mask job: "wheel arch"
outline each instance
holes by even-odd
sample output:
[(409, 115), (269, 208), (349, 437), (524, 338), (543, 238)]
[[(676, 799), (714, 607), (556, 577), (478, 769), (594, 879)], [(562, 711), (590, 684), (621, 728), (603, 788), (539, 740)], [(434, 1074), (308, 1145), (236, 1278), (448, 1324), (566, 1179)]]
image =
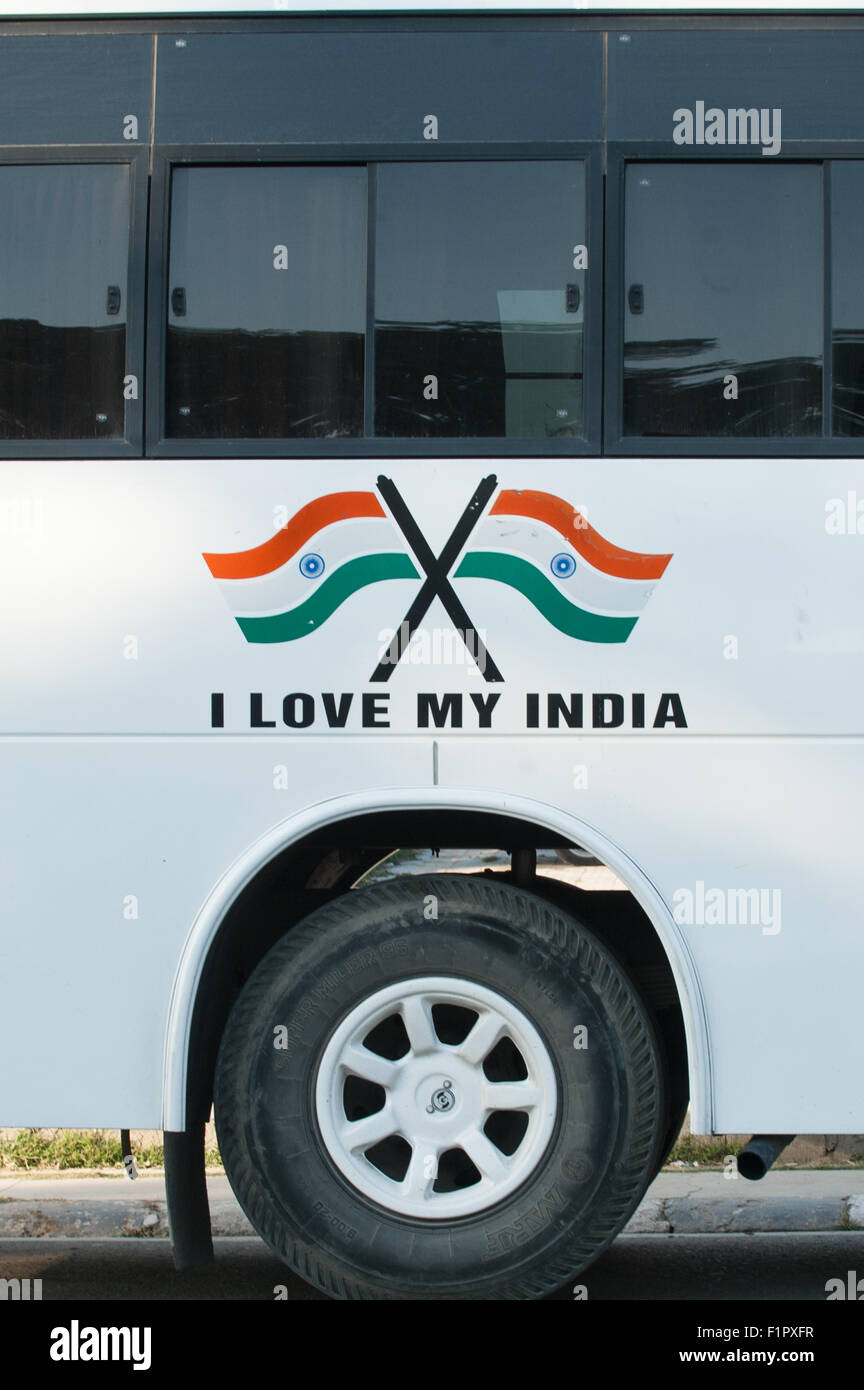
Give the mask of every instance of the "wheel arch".
[[(376, 850), (352, 851), (350, 827), (374, 817), (439, 815), (510, 822), (516, 834), (524, 826), (526, 843), (538, 833), (584, 846), (617, 875), (643, 910), (656, 935), (671, 969), (682, 1015), (687, 1052), (693, 1129), (698, 1133), (711, 1131), (712, 1083), (707, 1018), (699, 979), (687, 943), (666, 902), (644, 871), (602, 830), (553, 806), (524, 796), (442, 789), (390, 790), (371, 798), (366, 794), (345, 795), (311, 806), (273, 827), (240, 855), (213, 888), (195, 918), (182, 950), (169, 1005), (163, 1068), (163, 1130), (180, 1132), (201, 1119), (208, 1092), (198, 1060), (214, 1042), (206, 1038), (207, 1025), (221, 1033), (231, 1000), (223, 996), (216, 1002), (208, 994), (208, 981), (227, 939), (238, 936), (238, 912), (249, 922), (249, 908), (287, 857), (308, 880), (280, 905), (278, 925), (271, 921), (243, 936), (251, 969), (289, 925), (346, 888), (381, 856)], [(321, 835), (338, 848), (322, 855), (322, 843)], [(395, 847), (388, 842), (382, 852)]]

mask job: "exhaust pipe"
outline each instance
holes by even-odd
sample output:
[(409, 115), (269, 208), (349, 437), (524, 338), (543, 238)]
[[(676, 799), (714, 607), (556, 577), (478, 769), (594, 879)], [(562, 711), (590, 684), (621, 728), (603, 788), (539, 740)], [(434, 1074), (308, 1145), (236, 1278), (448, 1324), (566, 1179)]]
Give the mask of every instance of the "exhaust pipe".
[(740, 1174), (751, 1181), (762, 1179), (781, 1153), (794, 1139), (795, 1135), (760, 1135), (752, 1137), (737, 1156), (737, 1167)]

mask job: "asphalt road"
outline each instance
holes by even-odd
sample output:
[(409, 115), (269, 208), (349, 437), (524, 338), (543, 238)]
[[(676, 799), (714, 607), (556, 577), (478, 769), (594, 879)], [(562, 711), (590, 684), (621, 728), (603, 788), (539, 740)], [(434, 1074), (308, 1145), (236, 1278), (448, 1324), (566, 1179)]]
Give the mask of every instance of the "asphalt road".
[[(672, 1302), (696, 1300), (805, 1301), (826, 1303), (826, 1282), (857, 1270), (864, 1280), (864, 1230), (831, 1233), (620, 1236), (611, 1249), (579, 1278), (589, 1301), (655, 1300)], [(155, 1300), (274, 1301), (276, 1287), (284, 1286), (289, 1301), (329, 1301), (293, 1274), (256, 1239), (237, 1237), (216, 1240), (216, 1262), (206, 1270), (178, 1273), (173, 1266), (169, 1243), (163, 1239), (0, 1240), (0, 1278), (42, 1279), (42, 1300)], [(568, 1286), (550, 1299), (573, 1301), (573, 1289)]]

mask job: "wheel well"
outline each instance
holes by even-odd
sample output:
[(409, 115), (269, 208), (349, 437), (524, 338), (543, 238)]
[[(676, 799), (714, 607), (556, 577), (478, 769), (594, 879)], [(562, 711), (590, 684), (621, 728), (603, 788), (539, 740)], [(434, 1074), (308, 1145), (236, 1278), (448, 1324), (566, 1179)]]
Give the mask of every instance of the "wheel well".
[(623, 964), (651, 1015), (664, 1057), (670, 1092), (667, 1102), (667, 1152), (679, 1130), (689, 1098), (687, 1056), (683, 1016), (671, 967), (651, 921), (629, 891), (590, 891), (540, 874), (525, 883), (526, 851), (572, 848), (570, 841), (522, 819), (480, 812), (428, 810), (376, 813), (351, 818), (299, 840), (272, 859), (241, 892), (224, 917), (204, 962), (193, 1013), (187, 1073), (187, 1127), (205, 1122), (211, 1109), (216, 1053), (235, 998), (264, 955), (293, 926), (317, 908), (345, 892), (382, 859), (397, 849), (454, 848), (503, 850), (515, 857), (512, 870), (488, 870), (499, 881), (518, 881), (584, 921)]

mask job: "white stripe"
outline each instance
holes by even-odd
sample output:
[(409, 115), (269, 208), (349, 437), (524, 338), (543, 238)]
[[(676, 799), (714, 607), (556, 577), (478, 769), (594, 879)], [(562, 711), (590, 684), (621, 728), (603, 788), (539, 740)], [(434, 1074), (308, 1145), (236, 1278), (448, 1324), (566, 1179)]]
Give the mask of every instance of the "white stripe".
[[(610, 576), (590, 565), (554, 528), (534, 519), (515, 516), (495, 515), (486, 517), (471, 534), (468, 549), (489, 551), (520, 556), (530, 561), (569, 599), (581, 607), (600, 614), (614, 615), (638, 613), (642, 611), (656, 586), (657, 580), (639, 580)], [(562, 554), (571, 556), (577, 567), (570, 577), (560, 578), (551, 568), (552, 558)]]
[[(239, 616), (262, 616), (281, 613), (309, 597), (343, 563), (362, 554), (404, 551), (406, 547), (400, 532), (389, 518), (358, 518), (331, 523), (315, 533), (287, 563), (271, 573), (260, 577), (220, 581), (220, 586), (233, 613)], [(300, 568), (301, 559), (308, 555), (318, 555), (324, 562), (324, 571), (317, 579), (305, 577)]]

